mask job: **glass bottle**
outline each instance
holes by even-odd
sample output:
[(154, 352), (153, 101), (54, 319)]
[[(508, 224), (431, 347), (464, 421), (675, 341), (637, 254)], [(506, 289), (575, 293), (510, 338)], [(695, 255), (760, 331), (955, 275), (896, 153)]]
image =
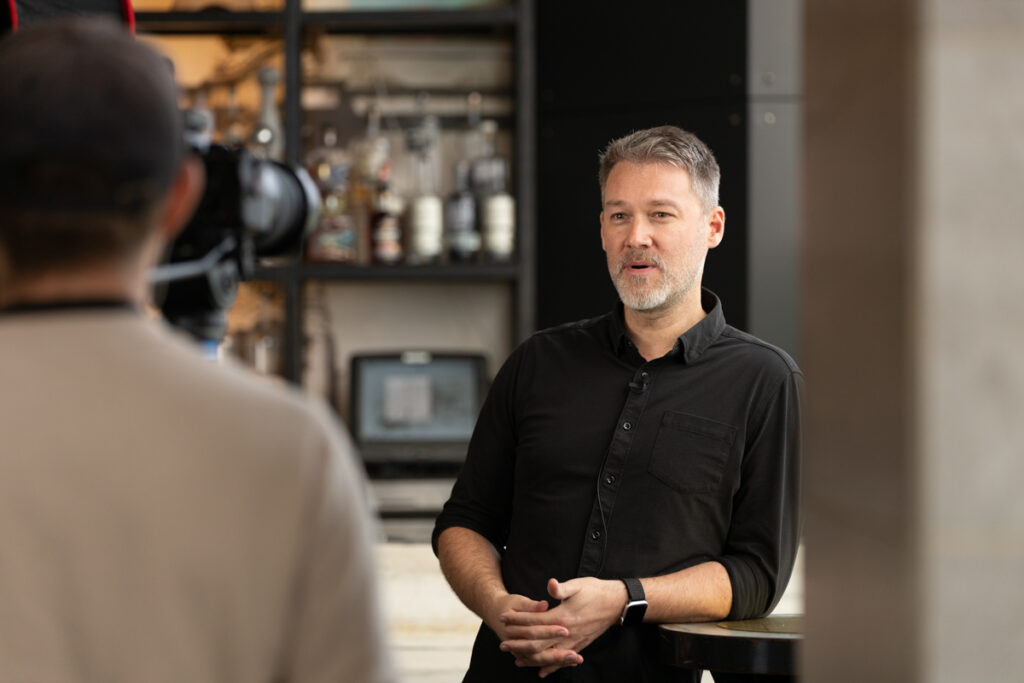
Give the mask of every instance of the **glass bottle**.
[(308, 171), (320, 190), (322, 201), (320, 224), (307, 241), (307, 258), (312, 261), (356, 262), (358, 255), (358, 239), (357, 224), (349, 209), (349, 186), (350, 161), (348, 155), (338, 144), (337, 130), (332, 124), (325, 124), (322, 130), (320, 146), (312, 151), (307, 160)]
[(471, 180), (474, 193), (482, 197), (494, 192), (497, 168), (503, 161), (496, 154), (497, 123), (493, 120), (485, 120), (480, 122), (474, 144), (477, 152), (471, 158)]
[(392, 191), (390, 182), (391, 162), (387, 161), (381, 167), (369, 221), (373, 263), (385, 265), (393, 265), (401, 262), (403, 257), (402, 236), (400, 221), (402, 206), (400, 198)]
[(276, 87), (280, 79), (278, 72), (271, 67), (265, 67), (260, 70), (258, 77), (261, 89), (261, 106), (257, 124), (253, 132), (251, 142), (251, 150), (256, 156), (277, 161), (283, 161), (284, 147), (283, 129), (280, 116), (276, 104)]
[(184, 135), (187, 143), (194, 149), (206, 150), (212, 142), (215, 134), (215, 117), (213, 112), (207, 104), (207, 94), (205, 89), (196, 92), (191, 107), (184, 111), (183, 115), (184, 123)]
[(237, 85), (233, 82), (227, 86), (228, 91), (227, 95), (228, 99), (225, 113), (222, 139), (225, 146), (232, 147), (239, 147), (243, 145), (245, 140), (245, 135), (237, 98)]
[(419, 123), (407, 131), (406, 142), (412, 167), (413, 190), (406, 213), (406, 262), (412, 265), (437, 263), (442, 256), (444, 244), (443, 204), (437, 193), (437, 157), (440, 139), (440, 127), (437, 117), (427, 113), (427, 95), (421, 94), (418, 98), (420, 113)]
[(472, 92), (467, 97), (467, 123), (465, 132), (461, 137), (461, 160), (472, 162), (484, 155), (484, 137), (481, 129), (482, 97), (478, 92)]
[(515, 202), (507, 190), (507, 162), (496, 153), (497, 123), (492, 120), (483, 120), (480, 125), (482, 136), (482, 155), (472, 162), (472, 183), (477, 202), (479, 229), (481, 235), (484, 258), (491, 262), (505, 262), (511, 259), (515, 244)]
[(447, 199), (444, 209), (445, 230), (449, 261), (455, 263), (469, 263), (478, 261), (481, 244), (480, 232), (477, 227), (477, 211), (476, 201), (470, 187), (470, 164), (468, 160), (462, 160), (456, 164), (454, 189)]
[(506, 262), (511, 260), (515, 245), (515, 201), (506, 189), (506, 178), (507, 172), (504, 160), (493, 164), (490, 191), (485, 195), (481, 204), (482, 217), (481, 222), (481, 229), (484, 255), (487, 260), (493, 262)]
[(381, 116), (379, 107), (375, 104), (370, 106), (367, 115), (367, 126), (363, 135), (352, 141), (350, 149), (351, 168), (349, 178), (349, 210), (356, 224), (357, 238), (357, 261), (361, 264), (367, 264), (374, 261), (370, 219), (373, 212), (382, 167), (389, 162), (390, 148), (388, 139), (381, 134)]

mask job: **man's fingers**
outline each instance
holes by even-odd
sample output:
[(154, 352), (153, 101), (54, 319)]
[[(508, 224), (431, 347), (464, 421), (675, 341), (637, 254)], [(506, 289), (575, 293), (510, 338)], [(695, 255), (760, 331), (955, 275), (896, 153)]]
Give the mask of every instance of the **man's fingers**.
[(576, 594), (580, 588), (579, 582), (572, 580), (564, 582), (558, 582), (555, 578), (550, 578), (547, 587), (549, 595), (560, 601), (565, 600)]
[[(554, 641), (550, 640), (508, 640), (501, 643), (499, 649), (514, 655), (517, 660), (522, 659), (531, 659), (541, 653), (549, 649), (554, 645)], [(535, 667), (540, 664), (534, 664)]]
[(527, 611), (538, 612), (544, 612), (548, 610), (549, 604), (545, 599), (540, 601), (535, 601), (533, 606)]
[(544, 678), (563, 667), (572, 667), (577, 666), (582, 663), (583, 659), (581, 655), (573, 653), (573, 655), (566, 657), (561, 665), (550, 665), (542, 667), (538, 673), (540, 678)]
[(533, 612), (519, 611), (505, 611), (499, 615), (499, 620), (508, 626), (529, 626), (552, 625), (561, 625), (558, 620), (558, 616), (552, 616), (551, 612), (546, 610)]
[(537, 613), (547, 611), (549, 604), (547, 600), (536, 601), (522, 596), (517, 596), (516, 600), (512, 601), (507, 611), (512, 612), (522, 612)]
[(566, 627), (556, 624), (551, 625), (527, 626), (510, 625), (505, 629), (507, 634), (506, 640), (552, 640), (569, 636), (569, 631)]
[(573, 650), (567, 650), (559, 648), (549, 648), (535, 654), (530, 655), (516, 656), (515, 662), (516, 666), (523, 667), (538, 667), (542, 668), (553, 667), (552, 671), (567, 666), (575, 666), (583, 661), (583, 657)]
[(560, 626), (543, 626), (541, 627), (513, 627), (508, 629), (508, 638), (500, 643), (499, 649), (514, 654), (518, 657), (533, 655), (544, 651), (558, 644), (561, 640), (569, 635), (568, 629)]

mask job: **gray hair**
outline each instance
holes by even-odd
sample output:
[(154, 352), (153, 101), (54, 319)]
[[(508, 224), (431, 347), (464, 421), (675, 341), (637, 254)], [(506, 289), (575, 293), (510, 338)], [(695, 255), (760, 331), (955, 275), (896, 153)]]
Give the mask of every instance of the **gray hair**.
[(640, 164), (651, 163), (664, 163), (688, 172), (694, 190), (702, 204), (705, 213), (718, 206), (719, 198), (720, 169), (710, 149), (695, 135), (674, 126), (662, 126), (634, 132), (611, 142), (600, 156), (599, 181), (603, 198), (607, 180), (614, 166), (622, 161)]

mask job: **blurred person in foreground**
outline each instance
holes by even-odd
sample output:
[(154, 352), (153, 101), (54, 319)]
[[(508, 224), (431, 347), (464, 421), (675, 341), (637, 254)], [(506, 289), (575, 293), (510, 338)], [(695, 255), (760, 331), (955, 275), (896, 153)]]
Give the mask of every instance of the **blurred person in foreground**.
[(191, 341), (144, 315), (148, 271), (192, 214), (205, 184), (202, 161), (185, 151), (170, 64), (114, 22), (94, 17), (42, 21), (0, 41), (0, 570), (0, 680), (133, 682), (318, 681), (394, 681), (376, 597), (372, 520), (365, 505), (363, 479), (347, 437), (324, 408), (236, 367), (211, 364)]
[(676, 682), (701, 676), (659, 663), (657, 623), (753, 618), (771, 612), (789, 581), (798, 543), (799, 400), (804, 380), (788, 354), (726, 324), (720, 300), (701, 285), (706, 255), (723, 239), (725, 215), (718, 203), (719, 168), (710, 150), (691, 133), (667, 126), (637, 132), (611, 143), (600, 158), (600, 238), (620, 301), (608, 315), (537, 332), (515, 350), (498, 374), (479, 417), (464, 467), (435, 526), (433, 539), (443, 571), (459, 598), (483, 619), (465, 682), (532, 681), (539, 676), (579, 682)]

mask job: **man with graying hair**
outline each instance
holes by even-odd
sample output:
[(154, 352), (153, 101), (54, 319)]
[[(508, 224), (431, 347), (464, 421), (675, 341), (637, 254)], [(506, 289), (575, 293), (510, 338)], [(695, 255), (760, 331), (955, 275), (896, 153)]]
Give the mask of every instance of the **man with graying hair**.
[(725, 215), (718, 203), (719, 168), (710, 150), (690, 132), (667, 126), (637, 132), (611, 143), (600, 159), (600, 238), (620, 301), (607, 315), (538, 332), (518, 347), (499, 371), (477, 422), (465, 464), (435, 527), (433, 541), (444, 573), (459, 598), (482, 619), (465, 682), (530, 681), (540, 676), (579, 682), (665, 682), (686, 680), (687, 673), (659, 662), (657, 623), (751, 618), (771, 612), (790, 578), (799, 538), (798, 489), (801, 373), (787, 353), (726, 324), (721, 301), (701, 285), (706, 254), (723, 239)]
[(237, 366), (210, 363), (190, 340), (144, 314), (148, 271), (192, 214), (203, 190), (203, 162), (185, 150), (175, 88), (167, 61), (115, 23), (95, 17), (38, 22), (0, 42), (0, 681), (206, 682), (245, 681), (395, 681), (378, 606), (372, 548), (375, 529), (364, 499), (364, 481), (347, 436), (325, 409), (294, 389), (281, 389)]

